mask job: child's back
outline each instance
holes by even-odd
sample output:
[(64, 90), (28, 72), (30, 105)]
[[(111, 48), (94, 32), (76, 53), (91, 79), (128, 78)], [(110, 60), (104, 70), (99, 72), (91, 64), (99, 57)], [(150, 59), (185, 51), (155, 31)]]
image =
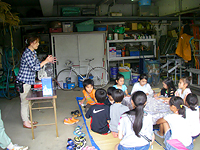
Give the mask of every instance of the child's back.
[(112, 96), (115, 101), (115, 103), (114, 104), (110, 106), (110, 116), (111, 120), (109, 124), (110, 128), (111, 131), (114, 132), (118, 132), (117, 125), (118, 127), (119, 120), (121, 116), (124, 112), (129, 111), (129, 108), (126, 106), (121, 104), (122, 99), (123, 101), (124, 95), (124, 94), (122, 90), (118, 89), (117, 88), (114, 92), (113, 90)]
[(187, 95), (186, 100), (186, 106), (187, 104), (186, 111), (186, 119), (189, 124), (189, 126), (192, 131), (191, 131), (192, 133), (192, 137), (194, 137), (200, 134), (200, 126), (199, 117), (200, 117), (199, 115), (198, 100), (197, 96), (194, 94), (191, 93)]
[(108, 133), (109, 131), (108, 122), (110, 119), (110, 111), (109, 106), (106, 106), (103, 102), (105, 101), (106, 97), (106, 91), (103, 89), (98, 89), (95, 94), (96, 98), (98, 102), (99, 103), (95, 103), (97, 104), (91, 106), (87, 112), (85, 116), (87, 117), (85, 118), (92, 118), (91, 121), (91, 130), (98, 133), (103, 134)]

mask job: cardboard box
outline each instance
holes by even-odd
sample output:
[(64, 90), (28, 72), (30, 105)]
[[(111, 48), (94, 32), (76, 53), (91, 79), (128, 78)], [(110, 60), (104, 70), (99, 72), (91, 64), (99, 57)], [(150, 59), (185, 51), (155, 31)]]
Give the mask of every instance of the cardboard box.
[(52, 78), (50, 77), (46, 77), (41, 79), (42, 83), (42, 88), (44, 98), (46, 96), (53, 96), (53, 89)]
[(133, 30), (137, 30), (137, 23), (132, 23), (131, 27), (133, 27), (131, 29)]
[(109, 57), (111, 58), (112, 57), (116, 57), (116, 47), (109, 47)]

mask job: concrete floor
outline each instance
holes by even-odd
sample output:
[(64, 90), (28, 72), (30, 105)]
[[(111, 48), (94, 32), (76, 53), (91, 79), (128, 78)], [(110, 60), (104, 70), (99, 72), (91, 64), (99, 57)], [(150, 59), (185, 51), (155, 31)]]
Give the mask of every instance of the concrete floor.
[[(74, 138), (73, 131), (77, 124), (71, 125), (64, 125), (63, 122), (64, 118), (71, 117), (70, 112), (79, 109), (75, 98), (78, 96), (81, 97), (83, 96), (81, 91), (67, 91), (57, 90), (57, 96), (58, 94), (57, 102), (57, 106), (58, 130), (59, 138), (56, 137), (56, 133), (55, 126), (51, 125), (52, 126), (40, 126), (35, 129), (34, 128), (35, 138), (33, 141), (32, 138), (31, 130), (23, 128), (20, 113), (20, 98), (18, 97), (11, 99), (13, 100), (8, 100), (5, 98), (1, 98), (0, 103), (0, 107), (2, 114), (2, 119), (3, 119), (6, 132), (11, 139), (13, 143), (21, 145), (25, 145), (29, 146), (29, 150), (62, 150), (66, 149), (67, 141), (68, 138)], [(40, 123), (49, 123), (54, 122), (54, 118), (53, 109), (40, 110), (42, 111), (34, 110), (33, 113), (33, 120), (37, 121)], [(195, 143), (195, 150), (200, 150), (200, 139), (199, 137)], [(83, 121), (82, 117), (79, 117), (80, 121), (77, 125), (82, 125)], [(87, 134), (86, 133), (87, 145), (91, 145)], [(127, 90), (130, 92), (132, 88), (130, 85)], [(84, 125), (82, 131), (87, 133)], [(164, 148), (153, 148), (156, 150), (161, 150)], [(161, 85), (157, 86), (160, 87)], [(47, 105), (49, 104), (44, 104)]]

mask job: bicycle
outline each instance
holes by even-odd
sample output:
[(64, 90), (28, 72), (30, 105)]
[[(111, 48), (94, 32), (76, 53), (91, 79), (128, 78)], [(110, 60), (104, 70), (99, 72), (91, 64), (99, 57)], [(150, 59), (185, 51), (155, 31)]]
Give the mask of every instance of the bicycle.
[(101, 67), (94, 67), (90, 65), (90, 62), (94, 60), (94, 58), (92, 59), (86, 59), (86, 61), (88, 61), (86, 76), (81, 75), (76, 69), (75, 66), (79, 66), (80, 67), (79, 65), (73, 65), (73, 62), (71, 60), (67, 60), (66, 64), (65, 62), (66, 68), (60, 71), (56, 77), (57, 83), (57, 84), (60, 88), (61, 89), (65, 91), (73, 90), (76, 86), (72, 87), (69, 89), (62, 86), (57, 82), (61, 81), (72, 80), (69, 82), (75, 82), (76, 85), (78, 77), (82, 83), (85, 79), (92, 79), (94, 82), (94, 88), (102, 88), (106, 86), (108, 84), (109, 80), (109, 74), (107, 70), (105, 68)]

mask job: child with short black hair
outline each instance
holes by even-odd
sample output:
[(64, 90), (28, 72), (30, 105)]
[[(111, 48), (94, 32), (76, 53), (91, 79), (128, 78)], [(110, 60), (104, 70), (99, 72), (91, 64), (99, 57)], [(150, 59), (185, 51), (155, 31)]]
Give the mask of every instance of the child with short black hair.
[(155, 130), (155, 134), (160, 137), (163, 138), (165, 138), (164, 142), (166, 147), (166, 149), (174, 149), (172, 145), (167, 142), (168, 140), (172, 139), (176, 139), (182, 143), (187, 149), (192, 150), (193, 148), (193, 143), (191, 135), (191, 130), (187, 121), (185, 118), (185, 108), (183, 100), (181, 97), (175, 96), (176, 97), (172, 97), (169, 102), (170, 108), (170, 109), (173, 113), (174, 114), (169, 114), (160, 119), (155, 123), (160, 124), (160, 131)]
[(107, 95), (105, 90), (103, 89), (97, 89), (95, 93), (95, 97), (96, 97), (98, 103), (95, 104), (90, 107), (85, 116), (89, 119), (90, 117), (92, 118), (91, 120), (90, 127), (91, 125), (91, 130), (98, 133), (102, 134), (106, 134), (110, 132), (108, 124), (110, 120), (110, 111), (109, 106), (105, 105), (104, 102), (106, 98)]
[(87, 112), (87, 111), (91, 105), (95, 105), (93, 104), (97, 103), (97, 101), (95, 97), (95, 91), (97, 90), (93, 89), (94, 87), (94, 81), (90, 79), (87, 79), (83, 81), (83, 84), (84, 90), (82, 91), (84, 96), (83, 99), (78, 103), (81, 105), (83, 104), (86, 99), (86, 107), (85, 112)]
[(185, 102), (186, 98), (189, 93), (191, 93), (191, 91), (189, 87), (191, 79), (192, 79), (191, 75), (190, 77), (183, 77), (179, 80), (178, 87), (177, 91), (175, 92), (175, 96), (178, 96), (182, 98), (185, 104)]
[(126, 106), (121, 104), (122, 101), (124, 97), (124, 93), (121, 89), (117, 89), (113, 91), (112, 96), (115, 101), (115, 103), (114, 104), (110, 106), (110, 116), (111, 120), (109, 124), (111, 132), (112, 132), (113, 137), (117, 138), (118, 136), (118, 131), (117, 127), (119, 122), (120, 117), (124, 112), (129, 111), (129, 108)]
[(199, 114), (198, 99), (196, 95), (191, 93), (187, 95), (185, 105), (187, 106), (186, 109), (186, 120), (188, 121), (190, 128), (192, 131), (192, 137), (194, 141), (198, 136), (199, 138), (200, 133), (200, 129)]
[(153, 94), (153, 90), (152, 90), (150, 85), (148, 82), (147, 84), (148, 78), (146, 74), (141, 74), (138, 80), (140, 82), (135, 83), (132, 89), (131, 94), (132, 94), (137, 91), (143, 91), (146, 95), (150, 95)]
[(104, 103), (105, 105), (112, 106), (110, 105), (114, 104), (115, 101), (114, 100), (112, 97), (112, 94), (115, 89), (116, 91), (116, 88), (114, 87), (109, 87), (107, 90), (107, 97)]

